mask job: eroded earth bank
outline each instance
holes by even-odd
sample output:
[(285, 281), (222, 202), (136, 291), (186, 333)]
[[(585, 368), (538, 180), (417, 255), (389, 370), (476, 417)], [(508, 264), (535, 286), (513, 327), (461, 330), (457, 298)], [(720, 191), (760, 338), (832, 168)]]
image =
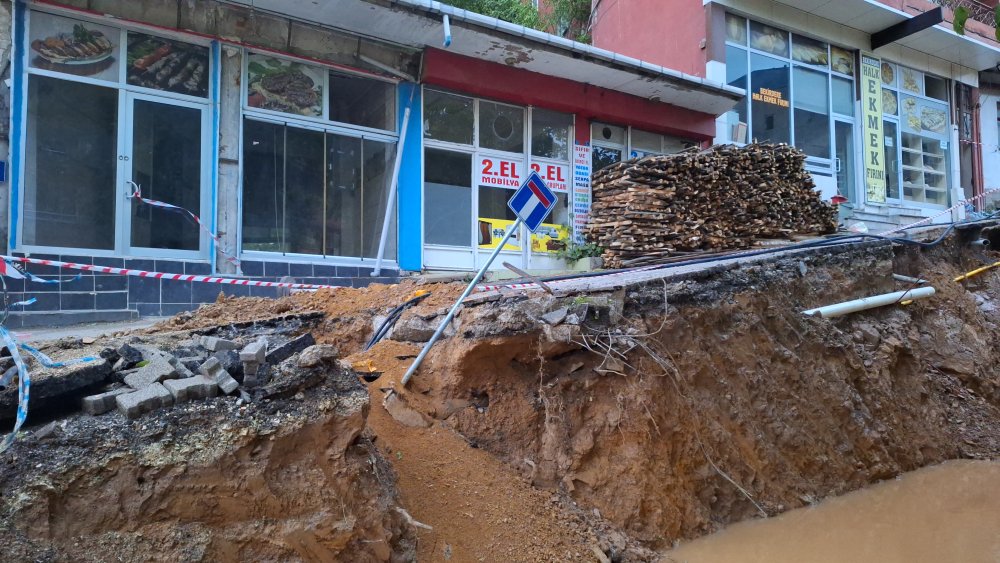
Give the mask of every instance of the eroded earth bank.
[[(450, 336), (440, 342), (406, 389), (398, 380), (462, 286), (405, 284), (294, 295), (276, 302), (227, 299), (156, 327), (155, 333), (183, 339), (231, 322), (319, 311), (325, 315), (308, 329), (325, 349), (325, 359), (305, 369), (291, 356), (271, 380), (285, 391), (265, 398), (258, 390), (240, 405), (234, 395), (181, 404), (130, 421), (115, 412), (95, 417), (68, 413), (48, 436), (30, 432), (2, 460), (4, 542), (28, 559), (92, 558), (216, 560), (656, 561), (676, 542), (710, 534), (734, 522), (779, 514), (950, 459), (995, 460), (1000, 454), (1000, 388), (995, 301), (1000, 281), (993, 271), (960, 284), (951, 279), (1000, 255), (970, 250), (952, 238), (933, 250), (873, 244), (788, 256), (764, 263), (651, 280), (606, 291), (552, 296), (539, 291), (479, 295), (464, 307)], [(801, 315), (806, 308), (910, 287), (891, 278), (893, 272), (925, 278), (938, 290), (935, 297), (827, 320)], [(393, 333), (366, 352), (361, 349), (387, 312), (422, 287), (433, 294), (403, 314)]]

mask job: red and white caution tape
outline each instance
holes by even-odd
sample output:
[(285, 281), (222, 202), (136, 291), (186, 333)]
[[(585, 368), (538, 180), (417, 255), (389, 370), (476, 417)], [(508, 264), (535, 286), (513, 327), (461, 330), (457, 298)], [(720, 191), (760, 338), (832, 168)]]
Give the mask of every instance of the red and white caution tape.
[(219, 252), (223, 254), (229, 262), (233, 264), (239, 269), (240, 261), (234, 254), (227, 251), (221, 239), (206, 226), (201, 220), (199, 216), (187, 209), (179, 206), (160, 201), (142, 197), (140, 187), (136, 182), (128, 181), (135, 188), (130, 197), (152, 206), (170, 211), (185, 213), (206, 233), (216, 242)]
[(907, 229), (922, 225), (931, 223), (936, 219), (949, 214), (956, 209), (984, 198), (991, 194), (1000, 192), (1000, 188), (994, 188), (983, 192), (983, 193), (968, 199), (960, 201), (954, 205), (946, 209), (935, 215), (898, 228), (880, 233), (880, 234), (885, 235), (901, 232)]
[(148, 278), (241, 286), (260, 287), (272, 287), (298, 289), (338, 289), (339, 286), (258, 281), (245, 279), (157, 272), (110, 267), (40, 259), (25, 257), (0, 256), (1, 260), (7, 263), (7, 270), (12, 269), (13, 262), (20, 262), (29, 263), (108, 274), (124, 275)]

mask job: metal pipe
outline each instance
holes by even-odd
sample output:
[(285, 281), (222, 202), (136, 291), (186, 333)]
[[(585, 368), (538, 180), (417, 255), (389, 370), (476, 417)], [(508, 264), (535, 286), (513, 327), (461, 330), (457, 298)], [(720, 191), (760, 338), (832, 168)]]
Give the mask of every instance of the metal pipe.
[(401, 384), (405, 387), (433, 345), (440, 337), (464, 300), (471, 293), (512, 235), (520, 228), (522, 221), (520, 216), (509, 228), (502, 239), (484, 264), (477, 273), (465, 290), (452, 307), (433, 335), (423, 348), (402, 378)]
[(986, 247), (990, 245), (990, 241), (987, 239), (979, 239), (968, 242), (971, 247), (972, 246), (982, 247)]
[(905, 300), (913, 300), (932, 296), (935, 292), (934, 287), (922, 287), (908, 290), (873, 296), (803, 311), (805, 315), (826, 318), (836, 317), (855, 312), (903, 302)]
[(892, 273), (893, 280), (894, 279), (901, 282), (917, 284), (925, 284), (929, 282), (924, 279), (912, 277), (904, 275)]
[(372, 278), (380, 275), (387, 239), (397, 195), (399, 175), (413, 98), (411, 97), (408, 106), (404, 109), (403, 121), (397, 146), (397, 151), (392, 174), (380, 240), (375, 267), (371, 273)]
[(450, 26), (450, 19), (448, 14), (444, 14), (443, 17), (444, 38), (443, 45), (445, 48), (450, 47), (452, 42), (452, 38)]

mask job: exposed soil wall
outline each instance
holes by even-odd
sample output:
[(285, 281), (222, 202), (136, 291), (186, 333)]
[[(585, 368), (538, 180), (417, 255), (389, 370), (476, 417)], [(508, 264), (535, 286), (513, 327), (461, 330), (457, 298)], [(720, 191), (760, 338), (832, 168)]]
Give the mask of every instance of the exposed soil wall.
[[(709, 276), (699, 282), (655, 283), (618, 293), (624, 306), (621, 318), (591, 320), (582, 327), (546, 327), (536, 315), (561, 304), (504, 300), (465, 310), (459, 329), (467, 338), (449, 338), (415, 379), (406, 398), (410, 404), (452, 425), (475, 443), (528, 474), (537, 486), (567, 490), (584, 508), (592, 508), (651, 547), (663, 548), (680, 538), (695, 537), (764, 512), (774, 514), (945, 459), (1000, 456), (1000, 389), (996, 330), (989, 296), (1000, 290), (1000, 278), (992, 273), (961, 286), (949, 280), (955, 275), (982, 264), (983, 257), (960, 253), (950, 246), (924, 253), (881, 246), (828, 255), (817, 255)], [(890, 278), (892, 271), (926, 277), (939, 289), (935, 298), (829, 320), (803, 317), (804, 308), (905, 288)]]
[(0, 539), (7, 561), (411, 561), (415, 551), (414, 531), (396, 509), (395, 473), (364, 433), (369, 406), (367, 390), (350, 374), (331, 369), (322, 385), (301, 392), (295, 397), (245, 405), (226, 397), (174, 406), (130, 422), (117, 414), (99, 417), (75, 416), (38, 435), (17, 441), (0, 473)]

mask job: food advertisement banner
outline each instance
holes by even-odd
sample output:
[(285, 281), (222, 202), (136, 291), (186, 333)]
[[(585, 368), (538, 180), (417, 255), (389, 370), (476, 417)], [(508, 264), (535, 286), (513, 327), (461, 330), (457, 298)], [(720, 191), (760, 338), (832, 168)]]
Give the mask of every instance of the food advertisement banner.
[(323, 113), (323, 89), (325, 73), (323, 69), (266, 55), (252, 54), (248, 58), (248, 94), (247, 105), (251, 107), (313, 117), (321, 117)]
[(498, 157), (486, 156), (482, 156), (480, 160), (480, 168), (478, 181), (479, 185), (496, 187), (511, 188), (519, 188), (523, 180), (522, 175), (524, 169), (524, 165), (522, 161), (516, 161)]
[[(497, 247), (504, 236), (507, 229), (516, 221), (502, 219), (478, 218), (479, 234), (478, 248), (482, 249), (493, 249)], [(521, 229), (514, 233), (505, 245), (503, 249), (509, 251), (519, 251), (521, 248), (520, 243)]]
[(129, 32), (127, 37), (127, 82), (131, 85), (201, 97), (208, 97), (209, 59), (209, 48), (161, 38), (145, 34)]
[(861, 58), (861, 98), (863, 110), (864, 158), (866, 201), (877, 203), (885, 202), (886, 196), (885, 164), (883, 160), (885, 156), (882, 115), (881, 61), (873, 56), (864, 53)]
[[(568, 226), (563, 225), (542, 223), (536, 232), (530, 235), (531, 251), (537, 253), (556, 253), (566, 248), (570, 237), (570, 230)], [(479, 218), (479, 248), (483, 250), (495, 249), (507, 230), (516, 221), (501, 219)], [(510, 251), (521, 251), (520, 237), (522, 233), (520, 229), (508, 241), (503, 250)]]
[(118, 29), (40, 12), (32, 12), (30, 24), (30, 65), (36, 68), (115, 82), (119, 81), (118, 50), (121, 33)]
[(946, 140), (948, 136), (948, 112), (945, 104), (913, 97), (906, 95), (901, 95), (901, 111), (900, 120), (904, 131)]
[(550, 190), (557, 192), (568, 193), (570, 176), (569, 171), (569, 166), (565, 164), (538, 162), (533, 162), (530, 166), (531, 170), (537, 173), (542, 179)]
[(573, 239), (576, 244), (584, 244), (583, 230), (587, 225), (591, 202), (591, 147), (587, 145), (576, 144), (574, 148), (573, 167), (573, 197), (572, 201), (573, 219)]

